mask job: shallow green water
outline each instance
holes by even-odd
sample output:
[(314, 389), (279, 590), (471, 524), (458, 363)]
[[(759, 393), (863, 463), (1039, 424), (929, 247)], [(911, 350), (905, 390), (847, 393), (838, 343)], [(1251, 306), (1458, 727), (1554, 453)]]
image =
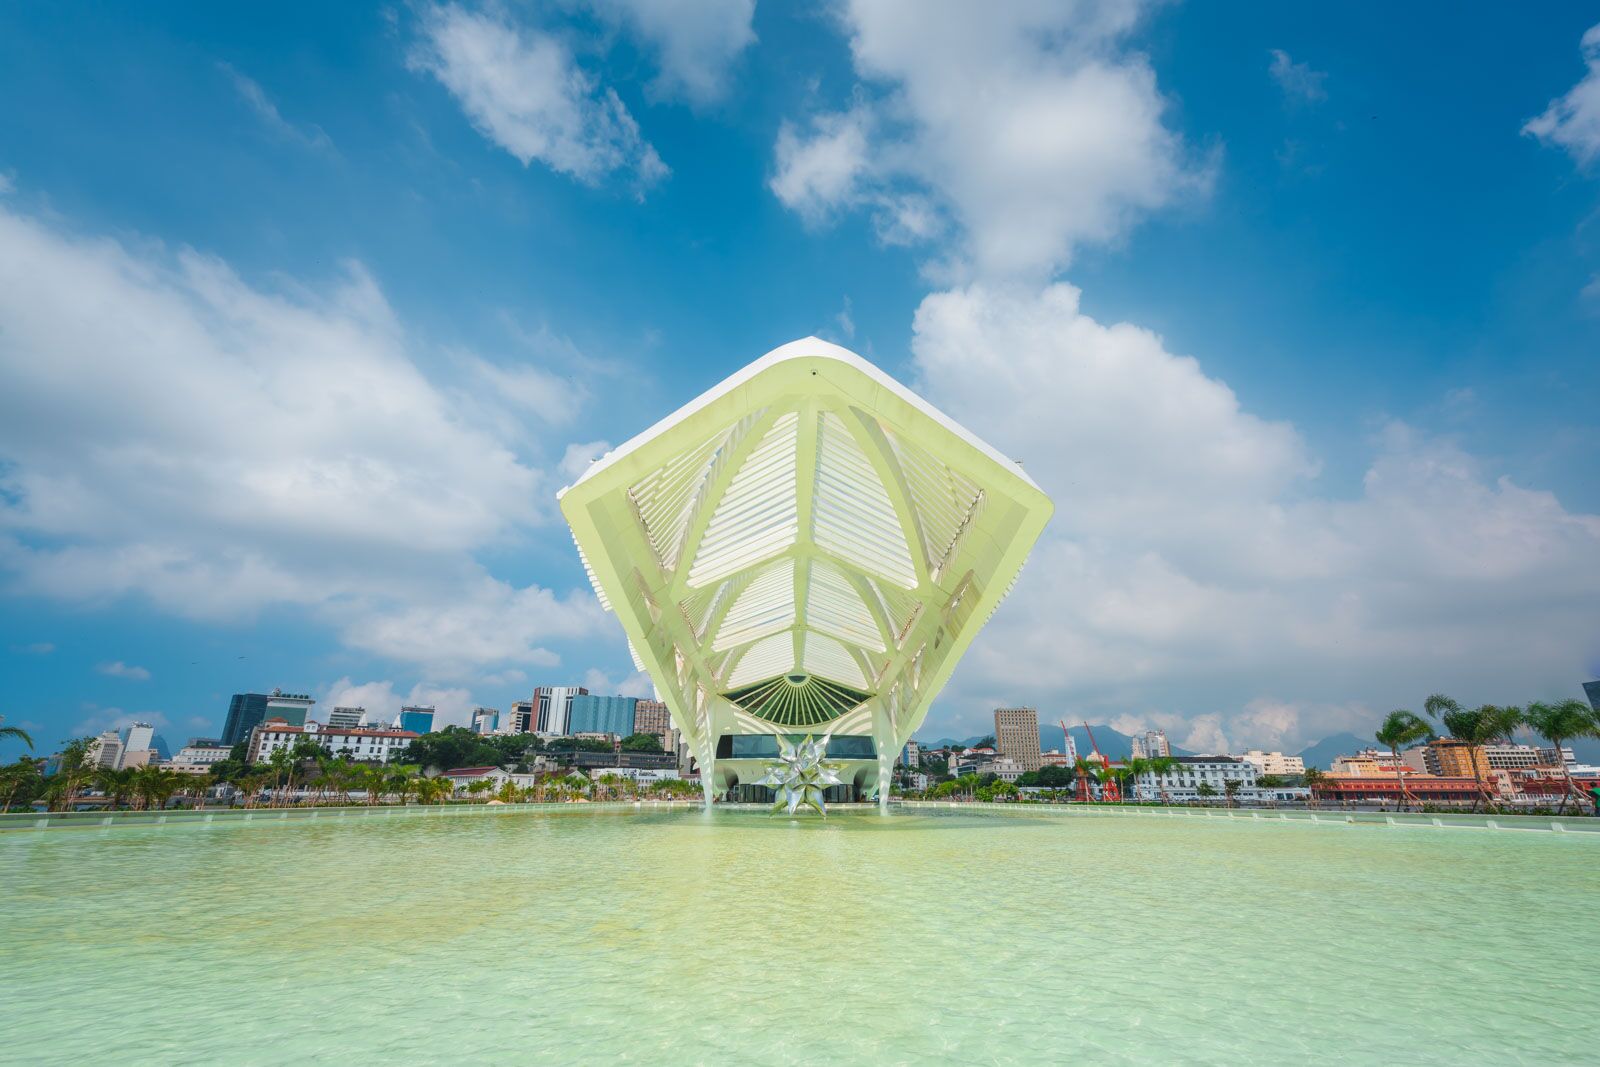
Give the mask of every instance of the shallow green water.
[(825, 822), (697, 812), (654, 815), (578, 815), (13, 833), (0, 841), (0, 1061), (31, 1064), (251, 1064), (965, 1062), (988, 1063), (1558, 1063), (1595, 1062), (1600, 843), (1570, 835), (1089, 819), (1017, 820), (951, 815), (836, 815)]

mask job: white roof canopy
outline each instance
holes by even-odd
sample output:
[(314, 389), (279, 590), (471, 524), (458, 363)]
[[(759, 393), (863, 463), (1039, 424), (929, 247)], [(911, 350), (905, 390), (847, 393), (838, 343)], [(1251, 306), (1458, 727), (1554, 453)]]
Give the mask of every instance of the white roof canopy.
[(618, 614), (640, 668), (649, 673), (704, 768), (712, 762), (716, 738), (724, 733), (783, 732), (872, 733), (881, 759), (891, 758), (919, 724), (965, 648), (1008, 590), (1054, 507), (1023, 471), (857, 355), (812, 337), (774, 350), (599, 461), (560, 500), (602, 604)]

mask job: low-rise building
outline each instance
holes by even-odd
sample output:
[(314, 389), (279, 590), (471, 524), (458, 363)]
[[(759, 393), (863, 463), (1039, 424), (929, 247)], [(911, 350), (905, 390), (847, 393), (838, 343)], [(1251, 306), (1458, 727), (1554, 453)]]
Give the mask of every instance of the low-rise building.
[(330, 754), (364, 762), (386, 762), (409, 746), (419, 735), (411, 731), (400, 730), (336, 729), (311, 721), (302, 726), (292, 725), (282, 720), (270, 719), (253, 728), (251, 732), (247, 758), (250, 763), (268, 761), (276, 750), (292, 748), (301, 737), (310, 738)]
[(1245, 752), (1242, 757), (1246, 761), (1252, 763), (1257, 769), (1258, 775), (1293, 776), (1303, 775), (1305, 768), (1303, 758), (1299, 756), (1290, 756), (1278, 751), (1269, 752), (1257, 749)]
[(1072, 767), (1076, 764), (1076, 752), (1063, 752), (1056, 750), (1050, 750), (1041, 753), (1041, 767), (1051, 766)]
[(597, 781), (607, 775), (628, 779), (644, 786), (668, 780), (679, 780), (680, 776), (676, 767), (655, 768), (633, 767), (600, 767), (589, 769), (589, 778)]
[(1006, 782), (1013, 783), (1025, 772), (1021, 762), (1008, 756), (1001, 756), (994, 757), (977, 765), (976, 773), (982, 776), (990, 774), (996, 775), (998, 779)]
[(1572, 764), (1575, 760), (1572, 749), (1564, 746), (1559, 753), (1552, 747), (1541, 747), (1525, 744), (1493, 744), (1483, 746), (1483, 754), (1489, 768), (1493, 770), (1520, 770), (1538, 767), (1559, 767), (1563, 764)]
[(1333, 760), (1328, 773), (1344, 776), (1395, 775), (1400, 767), (1409, 769), (1403, 756), (1397, 760), (1394, 753), (1373, 749), (1365, 749), (1353, 755), (1339, 757)]
[[(1396, 804), (1402, 802), (1402, 793), (1399, 774), (1324, 775), (1313, 788), (1319, 801)], [(1405, 789), (1414, 801), (1434, 803), (1472, 802), (1478, 793), (1478, 785), (1472, 778), (1457, 776), (1446, 777), (1408, 773), (1404, 775)]]
[[(1134, 784), (1135, 798), (1140, 800), (1181, 802), (1226, 797), (1229, 782), (1237, 782), (1236, 797), (1253, 800), (1258, 776), (1256, 765), (1238, 757), (1226, 755), (1173, 756), (1174, 766), (1166, 774), (1158, 775), (1148, 770), (1138, 774)], [(1200, 792), (1202, 785), (1209, 786), (1209, 797)]]
[(200, 743), (211, 739), (193, 739), (176, 753), (169, 765), (169, 769), (181, 773), (202, 774), (207, 773), (212, 765), (229, 757), (231, 748), (216, 742), (205, 744)]

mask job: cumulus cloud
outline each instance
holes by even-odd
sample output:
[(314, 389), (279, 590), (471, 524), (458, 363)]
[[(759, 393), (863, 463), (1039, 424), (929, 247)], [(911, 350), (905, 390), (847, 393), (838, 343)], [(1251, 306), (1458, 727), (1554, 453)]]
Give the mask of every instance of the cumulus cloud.
[(629, 30), (658, 58), (659, 74), (652, 87), (659, 95), (684, 98), (695, 104), (706, 104), (721, 98), (726, 92), (729, 75), (735, 60), (756, 39), (752, 28), (755, 0), (591, 0), (591, 6), (603, 17)]
[[(598, 612), (590, 600), (497, 581), (473, 557), (482, 548), (512, 543), (552, 517), (555, 481), (526, 442), (500, 435), (484, 413), (518, 401), (500, 386), (519, 375), (472, 377), (455, 392), (435, 387), (412, 356), (415, 347), (370, 275), (354, 263), (329, 287), (287, 283), (280, 292), (254, 287), (212, 256), (71, 234), (14, 211), (0, 212), (0, 492), (0, 574), (12, 591), (93, 604), (135, 595), (183, 617), (239, 623), (268, 608), (303, 609), (340, 632), (349, 646), (441, 670), (552, 662), (546, 639), (588, 632)], [(541, 374), (541, 396), (559, 387)]]
[(477, 130), (527, 166), (535, 161), (591, 185), (616, 172), (632, 175), (641, 189), (666, 176), (668, 170), (653, 147), (642, 137), (638, 124), (614, 90), (602, 86), (579, 66), (570, 46), (558, 36), (516, 23), (499, 10), (475, 11), (453, 4), (426, 7), (421, 18), (422, 39), (410, 58), (413, 68), (432, 75), (453, 95)]
[(1181, 138), (1165, 125), (1166, 105), (1147, 60), (1126, 44), (1146, 4), (1108, 0), (1066, 4), (1045, 0), (1000, 5), (932, 4), (919, 0), (850, 0), (840, 12), (866, 99), (848, 111), (815, 115), (802, 124), (787, 123), (779, 130), (772, 190), (788, 206), (814, 222), (846, 209), (866, 210), (885, 243), (919, 243), (954, 226), (961, 235), (958, 250), (934, 272), (983, 277), (1048, 274), (1067, 264), (1078, 246), (1117, 239), (1143, 214), (1207, 187), (1210, 168), (1193, 162)]
[(1286, 51), (1272, 48), (1268, 72), (1290, 101), (1315, 102), (1326, 99), (1325, 83), (1327, 76), (1326, 72), (1315, 71), (1307, 63), (1295, 63)]
[(1291, 748), (1444, 689), (1468, 700), (1519, 701), (1564, 692), (1600, 649), (1600, 516), (1569, 512), (1555, 496), (1493, 475), (1455, 445), (1394, 423), (1378, 435), (1359, 493), (1341, 496), (1319, 487), (1317, 461), (1291, 425), (1247, 412), (1232, 390), (1146, 329), (1100, 323), (1080, 310), (1077, 289), (1057, 284), (1040, 291), (972, 287), (929, 295), (914, 319), (914, 368), (929, 398), (1022, 463), (1056, 502), (1057, 512), (1010, 601), (979, 638), (957, 678), (957, 696), (1036, 701), (1046, 718), (1059, 706), (1165, 727), (1188, 748), (1275, 742)]
[(121, 661), (111, 661), (98, 664), (95, 669), (99, 673), (112, 677), (138, 681), (148, 681), (151, 677), (150, 671), (143, 667), (127, 664)]
[(591, 669), (586, 672), (581, 685), (592, 693), (606, 695), (612, 694), (643, 699), (653, 699), (655, 690), (647, 673), (635, 672), (623, 675), (615, 679), (611, 676), (597, 669)]
[(74, 737), (94, 736), (107, 730), (121, 730), (135, 723), (145, 723), (154, 727), (157, 734), (161, 734), (173, 727), (168, 717), (160, 711), (144, 711), (129, 713), (118, 707), (101, 707), (94, 705), (84, 705), (85, 716), (73, 726), (69, 736)]
[(1526, 123), (1521, 131), (1547, 144), (1563, 148), (1582, 166), (1590, 165), (1600, 154), (1600, 24), (1585, 31), (1580, 43), (1583, 59), (1587, 68), (1585, 76), (1564, 95), (1551, 101), (1546, 110)]

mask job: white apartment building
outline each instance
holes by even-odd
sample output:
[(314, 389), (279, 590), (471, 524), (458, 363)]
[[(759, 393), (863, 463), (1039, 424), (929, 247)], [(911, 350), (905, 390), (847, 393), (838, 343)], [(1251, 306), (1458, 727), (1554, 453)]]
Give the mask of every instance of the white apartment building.
[(169, 769), (182, 773), (191, 773), (198, 774), (207, 773), (212, 764), (228, 758), (231, 750), (228, 746), (197, 745), (192, 744), (182, 747), (170, 762)]
[(107, 730), (98, 735), (90, 744), (85, 755), (86, 764), (101, 769), (116, 769), (120, 765), (123, 748), (120, 736), (116, 730)]
[(1160, 777), (1149, 771), (1139, 774), (1135, 780), (1135, 795), (1138, 800), (1180, 802), (1204, 799), (1199, 792), (1201, 784), (1208, 784), (1214, 792), (1214, 799), (1224, 798), (1228, 782), (1239, 782), (1238, 799), (1255, 799), (1258, 773), (1255, 765), (1238, 757), (1223, 755), (1175, 756), (1175, 767)]
[(1517, 770), (1538, 767), (1557, 767), (1562, 763), (1571, 764), (1576, 761), (1572, 749), (1563, 747), (1559, 756), (1553, 747), (1538, 747), (1526, 744), (1493, 744), (1484, 746), (1484, 754), (1490, 770)]
[(1021, 762), (1008, 756), (997, 756), (977, 765), (976, 771), (980, 776), (993, 773), (1001, 780), (1013, 784), (1025, 771)]
[(1149, 758), (1170, 756), (1172, 751), (1163, 730), (1152, 729), (1130, 739), (1130, 758)]
[(1280, 776), (1301, 775), (1305, 772), (1304, 760), (1299, 756), (1287, 756), (1279, 751), (1267, 752), (1260, 750), (1249, 750), (1243, 754), (1242, 758), (1256, 766), (1258, 775), (1275, 775)]
[(365, 707), (335, 707), (330, 711), (327, 724), (329, 728), (343, 729), (354, 728), (361, 725), (365, 714)]
[(410, 742), (421, 735), (411, 731), (350, 728), (335, 729), (310, 720), (303, 728), (280, 720), (270, 719), (254, 728), (251, 734), (247, 759), (252, 763), (269, 760), (275, 751), (292, 748), (301, 737), (309, 737), (330, 753), (363, 762), (386, 762), (409, 746)]
[(680, 775), (675, 768), (649, 768), (618, 767), (614, 768), (594, 768), (589, 771), (589, 777), (597, 782), (605, 774), (632, 780), (642, 785), (654, 784), (662, 781), (679, 779)]

